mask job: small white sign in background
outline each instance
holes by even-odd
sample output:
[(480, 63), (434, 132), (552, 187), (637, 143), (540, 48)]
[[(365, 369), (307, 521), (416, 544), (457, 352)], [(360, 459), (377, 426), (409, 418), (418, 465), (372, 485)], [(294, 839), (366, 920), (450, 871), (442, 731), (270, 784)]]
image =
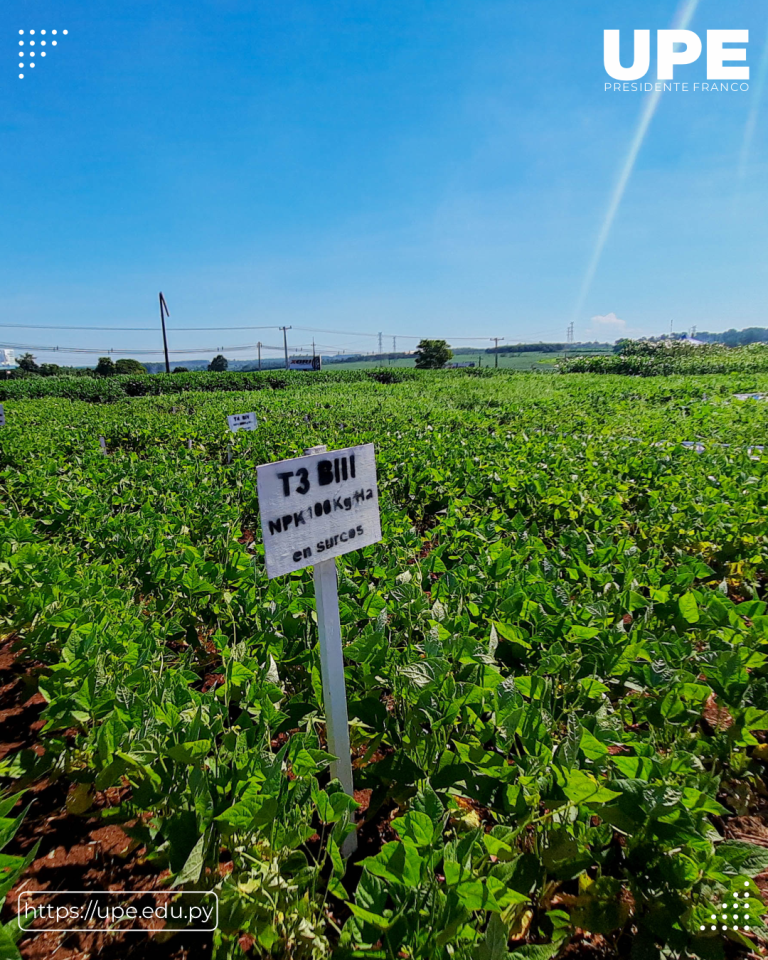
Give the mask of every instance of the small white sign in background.
[(232, 415), (227, 417), (228, 425), (231, 432), (236, 432), (239, 430), (245, 430), (252, 431), (256, 429), (257, 425), (257, 419), (254, 412)]
[(381, 532), (376, 475), (374, 445), (367, 444), (263, 465), (257, 468), (258, 494), (268, 577), (272, 578), (334, 558), (381, 540)]
[(4, 409), (2, 404), (0, 404), (0, 427), (6, 426), (5, 425), (5, 418)]

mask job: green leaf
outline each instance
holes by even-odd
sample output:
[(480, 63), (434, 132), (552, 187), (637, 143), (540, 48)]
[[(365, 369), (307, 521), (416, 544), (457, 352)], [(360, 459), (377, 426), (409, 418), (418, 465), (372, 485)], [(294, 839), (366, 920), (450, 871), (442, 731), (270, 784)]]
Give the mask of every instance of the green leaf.
[(619, 793), (601, 785), (596, 778), (580, 770), (564, 771), (566, 782), (563, 790), (568, 799), (577, 804), (592, 803), (605, 803), (619, 796)]
[(392, 920), (385, 918), (348, 901), (347, 905), (350, 909), (355, 917), (369, 923), (381, 931), (386, 931), (392, 926)]
[(503, 908), (498, 903), (484, 880), (479, 879), (463, 881), (454, 888), (460, 901), (465, 908), (471, 911), (488, 910), (499, 911)]
[(348, 895), (341, 881), (335, 876), (331, 876), (328, 881), (328, 889), (331, 894), (341, 900), (345, 901), (348, 899)]
[(399, 817), (392, 820), (392, 826), (402, 838), (412, 840), (417, 847), (426, 847), (431, 844), (434, 836), (434, 823), (426, 814), (411, 809), (404, 817)]
[(195, 764), (208, 755), (211, 749), (212, 741), (209, 739), (200, 739), (172, 746), (167, 751), (168, 756), (179, 762), (191, 765)]
[(716, 849), (717, 855), (723, 858), (731, 865), (737, 868), (739, 873), (752, 877), (768, 869), (768, 848), (737, 840), (730, 840), (717, 844)]
[(584, 755), (590, 760), (597, 761), (608, 755), (608, 750), (607, 746), (597, 739), (597, 738), (585, 728), (582, 731), (581, 739), (579, 746)]
[(367, 858), (362, 861), (362, 865), (372, 874), (384, 880), (401, 884), (407, 887), (415, 887), (419, 885), (423, 861), (416, 847), (408, 840), (401, 842), (391, 842), (386, 844), (376, 856)]
[(693, 593), (689, 592), (682, 595), (678, 602), (680, 612), (684, 619), (689, 623), (696, 623), (700, 620), (698, 605), (695, 597)]
[(598, 636), (601, 632), (599, 628), (587, 627), (577, 625), (573, 625), (570, 630), (568, 639), (573, 640), (588, 640)]
[(528, 944), (514, 950), (509, 953), (509, 958), (521, 958), (521, 960), (553, 960), (559, 952), (561, 944), (559, 942), (550, 944)]
[(206, 836), (204, 833), (197, 841), (180, 873), (176, 876), (172, 885), (174, 887), (181, 886), (187, 883), (196, 883), (200, 878), (203, 868), (206, 843)]
[(603, 693), (608, 693), (610, 688), (605, 684), (591, 677), (585, 677), (580, 680), (579, 683), (589, 699), (598, 699)]
[(508, 932), (507, 927), (498, 913), (492, 913), (483, 940), (477, 949), (473, 960), (505, 960), (508, 956)]
[(21, 955), (14, 942), (10, 934), (11, 925), (16, 925), (16, 921), (12, 920), (7, 924), (0, 927), (0, 960), (21, 960)]

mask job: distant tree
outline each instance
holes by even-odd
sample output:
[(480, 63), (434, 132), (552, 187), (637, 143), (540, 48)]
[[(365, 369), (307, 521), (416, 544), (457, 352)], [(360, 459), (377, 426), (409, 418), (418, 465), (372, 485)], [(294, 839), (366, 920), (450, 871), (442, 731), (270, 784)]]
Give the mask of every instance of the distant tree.
[(453, 357), (453, 353), (449, 346), (445, 340), (430, 340), (424, 339), (419, 342), (415, 357), (415, 366), (419, 369), (438, 369), (443, 368), (448, 361)]
[(95, 370), (96, 375), (101, 376), (111, 376), (115, 374), (115, 365), (111, 358), (107, 357), (100, 357)]
[(118, 359), (115, 365), (115, 372), (118, 374), (146, 374), (147, 370), (141, 363), (134, 359)]
[(208, 365), (208, 371), (219, 372), (226, 372), (228, 369), (228, 361), (223, 355), (217, 355)]
[(59, 375), (62, 368), (58, 364), (50, 363), (44, 363), (39, 366), (39, 371), (42, 376), (52, 376)]
[(768, 341), (768, 329), (759, 327), (751, 327), (738, 330), (732, 328), (721, 333), (697, 332), (695, 338), (707, 342), (718, 342), (730, 347), (742, 346), (757, 342), (764, 342)]
[(185, 373), (189, 372), (188, 368), (183, 366), (178, 366), (173, 369), (172, 373), (174, 374), (181, 373)]
[(15, 361), (20, 369), (28, 373), (38, 373), (40, 369), (36, 362), (36, 358), (30, 353), (25, 353)]

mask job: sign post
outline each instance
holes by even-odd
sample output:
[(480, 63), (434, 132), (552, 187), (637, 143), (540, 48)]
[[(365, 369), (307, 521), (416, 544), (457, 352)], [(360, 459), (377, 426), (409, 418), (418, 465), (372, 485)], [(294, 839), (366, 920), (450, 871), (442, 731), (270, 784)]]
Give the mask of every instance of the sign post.
[[(257, 418), (254, 412), (227, 416), (228, 425), (230, 432), (235, 433), (240, 430), (253, 431), (257, 429)], [(233, 445), (229, 442), (227, 450), (227, 465), (231, 464), (233, 457)]]
[(233, 434), (241, 430), (254, 431), (257, 426), (257, 418), (254, 412), (227, 416), (228, 428)]
[[(379, 541), (381, 534), (373, 443), (326, 453), (325, 445), (308, 448), (303, 457), (257, 467), (257, 483), (268, 578), (272, 578), (313, 565), (328, 751), (337, 758), (331, 764), (331, 776), (340, 780), (345, 793), (354, 796), (335, 557)], [(346, 857), (357, 848), (356, 834), (352, 833), (344, 844), (341, 852)]]
[[(350, 796), (354, 794), (348, 719), (338, 596), (337, 570), (335, 559), (316, 562), (313, 569), (321, 661), (321, 672), (329, 752), (338, 759), (331, 762), (331, 776), (340, 780), (345, 792)], [(305, 449), (305, 455), (321, 454), (327, 451), (325, 444)], [(353, 852), (357, 846), (355, 837), (353, 847), (349, 852)]]
[(104, 437), (100, 435), (99, 439), (102, 455), (106, 456), (107, 454), (106, 442)]

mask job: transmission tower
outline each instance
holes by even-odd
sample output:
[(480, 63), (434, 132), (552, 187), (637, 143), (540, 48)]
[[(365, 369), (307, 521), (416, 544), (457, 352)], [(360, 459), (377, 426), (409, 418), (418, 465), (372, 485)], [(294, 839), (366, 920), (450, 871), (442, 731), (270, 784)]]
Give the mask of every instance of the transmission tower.
[(569, 345), (573, 344), (574, 340), (574, 325), (573, 320), (569, 325), (567, 329), (567, 337), (566, 341)]

